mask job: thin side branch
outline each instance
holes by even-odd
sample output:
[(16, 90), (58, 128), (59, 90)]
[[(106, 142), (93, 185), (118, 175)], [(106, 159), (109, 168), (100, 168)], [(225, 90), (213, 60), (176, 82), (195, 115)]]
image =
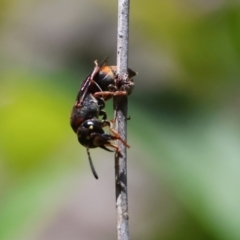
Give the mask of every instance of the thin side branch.
[[(118, 240), (129, 240), (128, 207), (127, 182), (127, 152), (126, 147), (122, 142), (118, 141), (118, 146), (121, 154), (116, 153), (115, 160), (116, 200), (117, 222), (117, 232)], [(128, 58), (128, 49), (129, 27), (129, 12), (130, 0), (118, 0), (118, 21), (117, 44), (117, 70), (119, 78), (123, 80), (127, 80)], [(127, 113), (128, 101), (127, 96), (118, 96), (114, 98), (114, 109), (115, 129), (120, 135), (122, 139), (127, 140)]]

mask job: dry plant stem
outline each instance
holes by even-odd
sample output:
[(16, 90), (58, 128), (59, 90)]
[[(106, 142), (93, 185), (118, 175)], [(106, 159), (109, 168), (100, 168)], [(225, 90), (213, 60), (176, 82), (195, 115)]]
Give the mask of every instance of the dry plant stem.
[[(117, 234), (118, 240), (129, 240), (128, 207), (127, 182), (127, 153), (126, 146), (120, 141), (118, 141), (118, 146), (120, 153), (116, 153), (115, 158), (115, 174), (116, 196), (117, 225)], [(117, 45), (117, 72), (120, 79), (127, 79), (128, 55), (128, 40), (129, 18), (129, 12), (130, 0), (118, 0), (118, 22)], [(115, 129), (120, 135), (122, 139), (127, 140), (127, 106), (128, 102), (127, 96), (114, 96), (114, 109)]]

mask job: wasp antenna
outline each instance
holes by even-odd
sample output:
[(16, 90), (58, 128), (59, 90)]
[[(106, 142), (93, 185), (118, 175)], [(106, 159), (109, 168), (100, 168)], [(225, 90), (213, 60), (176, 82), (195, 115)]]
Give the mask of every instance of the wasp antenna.
[(90, 155), (89, 149), (87, 146), (87, 152), (90, 166), (92, 172), (95, 178), (98, 179), (98, 176), (95, 169)]

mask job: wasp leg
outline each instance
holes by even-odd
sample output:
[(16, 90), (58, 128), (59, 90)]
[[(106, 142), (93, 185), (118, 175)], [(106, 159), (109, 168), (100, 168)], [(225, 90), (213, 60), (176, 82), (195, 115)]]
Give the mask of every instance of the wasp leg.
[(113, 151), (106, 147), (106, 145), (108, 146), (108, 144), (105, 144), (104, 146), (98, 146), (101, 148), (107, 151), (112, 152), (113, 152)]
[[(95, 66), (91, 74), (85, 81), (83, 85), (79, 91), (77, 97), (76, 101), (74, 106), (77, 107), (81, 107), (87, 93), (90, 85), (91, 85), (91, 82), (95, 80), (93, 80), (95, 76), (98, 72), (99, 72), (100, 68), (98, 64), (97, 60), (94, 61)], [(101, 88), (100, 89), (101, 91)]]
[(118, 133), (113, 129), (112, 124), (114, 121), (115, 120), (110, 120), (112, 121), (104, 121), (103, 123), (103, 127), (106, 126), (108, 126), (110, 131), (112, 132), (115, 138), (116, 139), (120, 140), (126, 147), (130, 148), (130, 147), (127, 143), (119, 134), (120, 133)]
[(99, 71), (102, 66), (104, 66), (108, 58), (107, 56), (100, 65), (99, 65), (97, 60), (94, 61), (95, 66), (91, 74), (85, 81), (85, 82), (79, 92), (78, 91), (77, 99), (74, 105), (76, 107), (81, 107), (86, 95), (88, 91), (89, 86), (93, 83), (99, 88), (99, 91), (103, 91), (102, 90), (98, 84), (94, 81), (94, 78)]
[(99, 97), (97, 99), (100, 110), (99, 112), (99, 116), (103, 116), (102, 119), (102, 120), (106, 120), (107, 119), (107, 115), (105, 111), (103, 110), (105, 107), (105, 102), (103, 98)]
[(122, 154), (119, 149), (117, 145), (113, 144), (105, 144), (105, 146), (109, 146), (115, 148), (117, 154), (119, 154), (119, 156), (122, 156)]
[(108, 146), (113, 148), (117, 151), (115, 152), (120, 152), (118, 146), (114, 144), (110, 143), (106, 144), (103, 146)]
[(130, 148), (130, 144), (129, 146), (126, 141), (123, 139), (122, 138), (119, 134), (119, 133), (116, 132), (113, 128), (109, 127), (109, 130), (113, 133), (115, 137), (119, 140), (128, 148)]
[(92, 95), (96, 98), (100, 96), (107, 98), (110, 98), (114, 96), (125, 96), (127, 95), (127, 91), (117, 91), (115, 92), (106, 91), (102, 92), (97, 92)]
[(99, 113), (99, 116), (103, 116), (102, 119), (102, 120), (106, 120), (107, 119), (107, 115), (105, 111), (101, 110)]
[(99, 97), (96, 98), (94, 95), (94, 97), (97, 99), (98, 103), (100, 109), (104, 109), (105, 107), (105, 102), (103, 98)]
[(98, 64), (98, 62), (96, 59), (94, 62), (95, 66), (93, 71), (91, 75), (91, 79), (93, 79), (96, 74), (99, 70), (100, 68)]

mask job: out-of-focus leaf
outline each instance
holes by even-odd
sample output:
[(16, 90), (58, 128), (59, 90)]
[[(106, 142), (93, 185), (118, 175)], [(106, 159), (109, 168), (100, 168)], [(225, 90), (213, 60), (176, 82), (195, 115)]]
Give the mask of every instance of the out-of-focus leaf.
[(18, 73), (2, 77), (3, 79), (2, 86), (0, 90), (1, 98), (1, 103), (0, 112), (1, 116), (0, 121), (0, 136), (1, 150), (7, 166), (13, 170), (19, 171), (26, 170), (43, 162), (43, 157), (48, 153), (67, 136), (71, 133), (69, 125), (69, 117), (71, 108), (70, 101), (67, 97), (51, 84), (51, 79), (41, 78), (31, 75)]
[[(239, 53), (240, 45), (238, 39), (240, 24), (240, 13), (239, 4), (230, 2), (216, 4), (216, 6), (211, 8), (211, 2), (206, 2), (205, 10), (200, 8), (192, 1), (162, 1), (154, 0), (149, 4), (142, 0), (132, 2), (131, 7), (131, 28), (134, 28), (136, 32), (140, 33), (143, 39), (150, 41), (155, 53), (159, 54), (159, 64), (161, 64), (163, 53), (163, 49), (168, 52), (171, 61), (175, 66), (176, 72), (173, 77), (169, 72), (167, 77), (174, 81), (178, 87), (187, 89), (193, 98), (211, 103), (221, 101), (226, 97), (232, 95), (232, 89), (239, 85), (239, 81), (235, 81), (240, 77), (239, 64)], [(161, 91), (160, 84), (163, 82), (158, 79), (159, 74), (155, 72), (149, 72), (149, 78), (154, 79), (159, 82), (159, 87), (158, 91)], [(143, 58), (151, 58), (151, 55)], [(144, 71), (148, 71), (147, 65)], [(141, 78), (141, 71), (138, 77)], [(169, 60), (165, 59), (166, 63)]]
[[(74, 134), (69, 125), (69, 120), (71, 108), (75, 97), (69, 98), (60, 77), (57, 82), (54, 77), (50, 78), (40, 74), (36, 74), (13, 70), (11, 74), (1, 74), (0, 93), (0, 149), (1, 183), (0, 220), (0, 239), (17, 239), (22, 234), (26, 236), (41, 226), (42, 220), (46, 217), (46, 213), (51, 214), (58, 203), (63, 199), (62, 192), (66, 190), (66, 185), (71, 177), (75, 164), (77, 164), (79, 170), (80, 151), (79, 143), (75, 141)], [(71, 141), (66, 140), (71, 136)], [(75, 155), (79, 155), (77, 160)]]
[(240, 183), (240, 177), (239, 173), (240, 169), (240, 131), (238, 126), (238, 122), (221, 114), (214, 115), (185, 120), (180, 120), (176, 121), (162, 117), (153, 120), (149, 126), (149, 121), (141, 112), (136, 112), (136, 107), (133, 114), (138, 120), (132, 126), (135, 130), (138, 137), (151, 157), (146, 160), (142, 158), (142, 161), (146, 161), (146, 165), (153, 169), (157, 174), (161, 174), (171, 185), (176, 194), (187, 208), (198, 218), (202, 225), (211, 232), (219, 239), (224, 239), (235, 240), (240, 239), (240, 232), (239, 228), (240, 216), (240, 193), (239, 189)]
[[(5, 240), (14, 239), (22, 239), (22, 236), (31, 236), (32, 232), (37, 231), (52, 215), (65, 198), (67, 189), (70, 189), (74, 168), (78, 171), (81, 168), (72, 161), (70, 166), (66, 160), (74, 159), (75, 151), (69, 151), (74, 149), (71, 146), (65, 143), (64, 146), (59, 146), (59, 151), (50, 158), (46, 158), (49, 163), (34, 171), (28, 173), (11, 187), (6, 192), (1, 198), (0, 205), (1, 216), (0, 217), (0, 239)], [(59, 164), (48, 164), (52, 162), (59, 162)]]

